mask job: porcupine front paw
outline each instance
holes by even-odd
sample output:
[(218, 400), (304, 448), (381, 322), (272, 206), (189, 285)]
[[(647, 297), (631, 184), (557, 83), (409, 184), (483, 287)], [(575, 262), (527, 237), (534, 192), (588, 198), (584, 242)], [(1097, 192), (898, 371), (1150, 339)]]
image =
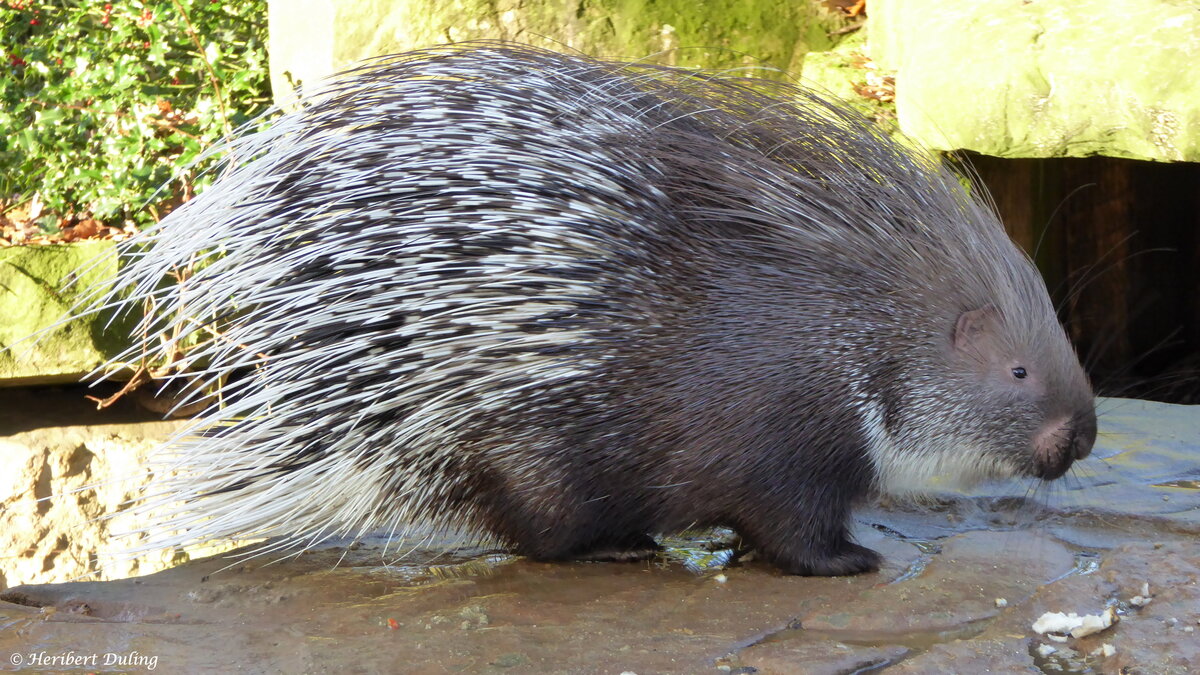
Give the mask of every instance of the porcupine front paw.
[(849, 541), (843, 541), (834, 551), (809, 551), (803, 555), (782, 559), (766, 556), (785, 573), (806, 576), (843, 576), (878, 571), (883, 558), (877, 552)]
[[(756, 530), (753, 522), (745, 523), (739, 531), (745, 541), (758, 557), (788, 574), (807, 576), (842, 576), (877, 571), (883, 559), (877, 552), (851, 541), (845, 525), (841, 524), (842, 516), (836, 515), (826, 521), (827, 527), (817, 530), (802, 528), (798, 529), (776, 528)], [(816, 519), (799, 519), (792, 522), (813, 523)]]

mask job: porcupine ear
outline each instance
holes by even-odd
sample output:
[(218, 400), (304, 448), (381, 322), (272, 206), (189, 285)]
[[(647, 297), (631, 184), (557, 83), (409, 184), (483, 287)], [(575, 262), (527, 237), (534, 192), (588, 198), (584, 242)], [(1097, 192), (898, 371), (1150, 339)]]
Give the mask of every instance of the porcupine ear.
[(953, 344), (956, 351), (977, 357), (980, 353), (987, 353), (992, 337), (997, 330), (997, 324), (1000, 318), (998, 310), (990, 304), (980, 308), (963, 312), (957, 320), (953, 335)]

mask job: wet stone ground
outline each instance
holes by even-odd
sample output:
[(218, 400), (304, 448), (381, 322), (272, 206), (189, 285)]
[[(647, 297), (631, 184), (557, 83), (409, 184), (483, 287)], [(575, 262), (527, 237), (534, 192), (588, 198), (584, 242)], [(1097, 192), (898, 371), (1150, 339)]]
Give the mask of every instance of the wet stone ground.
[[(790, 578), (752, 560), (726, 565), (729, 551), (721, 532), (670, 539), (659, 560), (635, 563), (539, 564), (494, 551), (407, 549), (401, 561), (380, 542), (324, 549), (286, 560), (210, 558), (137, 579), (15, 587), (0, 594), (0, 668), (25, 672), (476, 673), (1200, 673), (1200, 409), (1111, 399), (1102, 403), (1101, 434), (1096, 453), (1065, 480), (1048, 486), (1003, 485), (965, 495), (947, 494), (925, 507), (881, 503), (858, 513), (857, 539), (887, 556), (880, 573), (844, 578)], [(1101, 614), (1110, 606), (1118, 620), (1112, 627), (1082, 638), (1040, 635), (1030, 627), (1045, 612)]]

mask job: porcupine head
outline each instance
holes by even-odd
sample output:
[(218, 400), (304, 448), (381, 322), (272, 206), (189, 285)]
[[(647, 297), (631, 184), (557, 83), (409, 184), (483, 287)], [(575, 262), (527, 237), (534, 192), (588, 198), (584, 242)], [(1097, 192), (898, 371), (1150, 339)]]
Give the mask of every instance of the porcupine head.
[[(632, 557), (655, 547), (653, 536), (695, 526), (730, 525), (769, 562), (792, 574), (849, 574), (877, 568), (879, 555), (850, 541), (850, 509), (871, 491), (909, 493), (931, 482), (1021, 476), (1052, 480), (1090, 451), (1096, 432), (1091, 390), (1035, 268), (1010, 241), (993, 214), (968, 196), (953, 175), (897, 145), (861, 117), (802, 89), (492, 45), (418, 52), (385, 59), (341, 77), (327, 93), (234, 146), (246, 160), (130, 247), (143, 247), (119, 280), (137, 302), (153, 296), (162, 315), (192, 312), (191, 327), (218, 321), (221, 338), (189, 353), (202, 381), (226, 380), (225, 399), (167, 447), (170, 470), (157, 492), (185, 505), (161, 525), (160, 544), (282, 534), (284, 544), (310, 545), (328, 536), (403, 529), (411, 519), (479, 533), (537, 559)], [(185, 284), (163, 289), (158, 280), (194, 258), (203, 262)]]

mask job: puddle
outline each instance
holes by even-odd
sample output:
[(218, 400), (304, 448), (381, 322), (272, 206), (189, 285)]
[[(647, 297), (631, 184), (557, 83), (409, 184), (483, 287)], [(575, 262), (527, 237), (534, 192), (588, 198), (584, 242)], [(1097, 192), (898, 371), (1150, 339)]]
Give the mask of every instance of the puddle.
[(1200, 490), (1200, 481), (1187, 479), (1186, 481), (1182, 479), (1153, 485), (1150, 487), (1165, 488), (1173, 488), (1189, 490)]
[(1035, 641), (1030, 643), (1029, 654), (1034, 666), (1043, 673), (1050, 675), (1091, 675), (1101, 672), (1099, 668), (1104, 659), (1099, 656), (1090, 656), (1065, 645), (1054, 645)]
[(725, 569), (738, 555), (738, 538), (734, 531), (724, 528), (715, 528), (710, 530), (689, 532), (657, 538), (658, 543), (664, 548), (659, 558), (667, 564), (678, 564), (697, 574)]
[(900, 645), (914, 652), (922, 652), (938, 644), (959, 640), (968, 640), (981, 634), (988, 624), (988, 620), (976, 620), (947, 630), (902, 632), (898, 633), (884, 632), (875, 633), (854, 631), (816, 631), (821, 638), (834, 640), (841, 643), (864, 646)]

